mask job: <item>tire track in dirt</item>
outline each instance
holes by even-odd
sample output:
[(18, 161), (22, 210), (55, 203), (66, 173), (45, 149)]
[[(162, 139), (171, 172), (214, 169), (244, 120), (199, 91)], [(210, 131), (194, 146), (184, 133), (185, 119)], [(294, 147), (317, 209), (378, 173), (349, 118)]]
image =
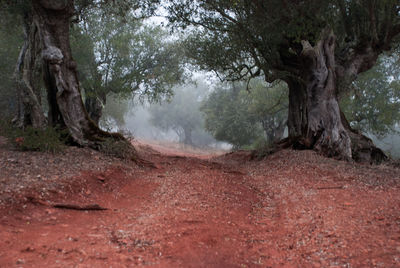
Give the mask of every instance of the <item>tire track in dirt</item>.
[(8, 253), (0, 255), (0, 266), (11, 267), (21, 265), (32, 267), (60, 267), (71, 266), (126, 267), (140, 265), (154, 265), (162, 267), (238, 267), (246, 265), (247, 227), (252, 224), (247, 220), (252, 210), (253, 203), (259, 202), (252, 190), (243, 183), (244, 173), (232, 166), (195, 158), (168, 156), (153, 154), (152, 159), (158, 168), (154, 169), (144, 168), (140, 174), (127, 174), (114, 168), (102, 173), (87, 172), (82, 174), (80, 179), (89, 181), (88, 194), (87, 198), (72, 195), (63, 197), (61, 201), (68, 202), (95, 202), (110, 209), (103, 212), (86, 212), (54, 209), (31, 204), (16, 216), (3, 217), (1, 223), (4, 228), (0, 232), (3, 241), (0, 245), (0, 251)]
[(161, 239), (159, 245), (168, 264), (165, 263), (161, 266), (178, 267), (239, 267), (246, 264), (245, 252), (247, 236), (247, 226), (251, 224), (248, 218), (252, 210), (253, 203), (257, 203), (258, 201), (252, 190), (245, 185), (243, 179), (244, 173), (230, 166), (210, 161), (181, 157), (172, 157), (166, 164), (169, 168), (160, 170), (157, 176), (162, 178), (159, 189), (153, 193), (154, 201), (151, 208), (157, 218), (148, 218), (145, 225), (153, 226), (155, 221), (159, 223), (157, 231), (151, 226), (152, 231), (158, 233), (157, 237)]

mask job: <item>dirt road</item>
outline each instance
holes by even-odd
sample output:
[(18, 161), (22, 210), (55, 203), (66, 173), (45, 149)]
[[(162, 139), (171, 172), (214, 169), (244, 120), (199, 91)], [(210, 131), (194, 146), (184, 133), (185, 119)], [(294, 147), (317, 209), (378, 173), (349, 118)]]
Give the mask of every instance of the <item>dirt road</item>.
[[(43, 198), (40, 194), (33, 192), (22, 206), (8, 207), (0, 211), (0, 267), (130, 267), (139, 266), (162, 267), (400, 267), (400, 169), (386, 166), (369, 166), (337, 161), (321, 157), (310, 151), (281, 151), (262, 160), (250, 160), (249, 153), (242, 152), (211, 158), (178, 153), (157, 151), (147, 146), (141, 146), (141, 154), (155, 165), (131, 169), (114, 163), (103, 171), (84, 171), (71, 178), (71, 188), (48, 198)], [(57, 203), (81, 205), (95, 204), (108, 209), (103, 211), (62, 209), (52, 207)]]

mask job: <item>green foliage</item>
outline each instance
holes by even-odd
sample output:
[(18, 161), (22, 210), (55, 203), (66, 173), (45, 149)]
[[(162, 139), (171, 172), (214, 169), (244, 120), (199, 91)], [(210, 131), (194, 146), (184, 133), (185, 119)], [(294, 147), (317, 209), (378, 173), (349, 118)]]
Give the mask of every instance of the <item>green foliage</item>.
[(258, 137), (263, 134), (260, 124), (254, 124), (250, 114), (248, 113), (249, 99), (247, 98), (242, 98), (241, 88), (237, 86), (232, 86), (230, 87), (220, 87), (210, 94), (206, 101), (203, 103), (202, 110), (205, 114), (205, 128), (218, 140), (227, 142), (233, 145), (236, 150), (243, 146), (251, 144)]
[(133, 146), (126, 140), (117, 140), (113, 138), (108, 138), (101, 142), (99, 150), (100, 151), (107, 155), (120, 158), (121, 159), (131, 160), (135, 160), (137, 155), (136, 151), (135, 151)]
[(300, 78), (302, 65), (301, 58), (302, 49), (301, 40), (308, 40), (312, 46), (320, 39), (323, 32), (328, 28), (333, 30), (337, 39), (336, 54), (337, 63), (344, 63), (352, 59), (349, 54), (369, 46), (374, 47), (393, 41), (389, 33), (399, 34), (395, 28), (399, 26), (399, 0), (371, 1), (346, 0), (330, 1), (311, 0), (307, 1), (283, 1), (279, 0), (259, 1), (246, 0), (240, 1), (221, 0), (217, 1), (195, 0), (169, 0), (169, 20), (177, 27), (192, 30), (185, 43), (188, 57), (202, 69), (215, 71), (226, 80), (240, 80), (260, 76), (265, 76), (266, 80), (270, 82), (281, 79)]
[(92, 7), (81, 14), (82, 22), (76, 25), (73, 30), (71, 39), (74, 56), (77, 60), (81, 82), (87, 96), (93, 97), (100, 96), (103, 100), (110, 92), (125, 97), (134, 95), (154, 101), (164, 96), (172, 94), (171, 87), (183, 80), (183, 70), (181, 65), (182, 55), (179, 44), (169, 38), (168, 33), (159, 26), (151, 26), (144, 24), (142, 20), (137, 18), (138, 14), (134, 12), (128, 12), (122, 16), (110, 16), (110, 14), (118, 13), (120, 6), (112, 5), (106, 8), (98, 7)]
[(250, 85), (250, 92), (246, 90), (246, 84), (240, 83), (226, 85), (222, 85), (215, 90), (203, 103), (202, 110), (205, 114), (205, 127), (217, 140), (226, 141), (233, 145), (235, 149), (243, 148), (254, 149), (265, 144), (270, 144), (281, 137), (283, 133), (283, 128), (279, 137), (274, 137), (278, 134), (274, 133), (279, 126), (284, 126), (287, 116), (287, 89), (280, 84), (268, 88), (268, 85), (260, 80), (255, 80)]
[(177, 26), (186, 27), (192, 25), (197, 26), (188, 37), (185, 43), (186, 51), (189, 58), (203, 69), (217, 71), (225, 80), (240, 80), (263, 75), (272, 81), (287, 75), (287, 65), (295, 64), (296, 59), (292, 58), (299, 56), (301, 52), (301, 40), (308, 40), (313, 43), (318, 39), (321, 31), (326, 26), (326, 22), (322, 19), (325, 15), (320, 1), (313, 0), (306, 2), (302, 1), (290, 2), (277, 0), (267, 1), (236, 1), (233, 6), (230, 0), (214, 1), (171, 0), (169, 20)]
[(352, 127), (360, 131), (371, 133), (381, 138), (395, 130), (396, 126), (400, 121), (400, 77), (399, 54), (394, 54), (390, 55), (385, 55), (380, 58), (379, 64), (367, 72), (361, 74), (357, 80), (353, 83), (351, 92), (342, 98), (341, 107)]
[(271, 144), (270, 144), (264, 136), (260, 135), (249, 145), (245, 145), (240, 148), (246, 150), (251, 150), (258, 151), (262, 150), (266, 148), (269, 148)]
[(14, 72), (20, 48), (23, 43), (23, 36), (21, 24), (21, 17), (4, 11), (0, 11), (0, 87), (0, 117), (11, 117), (15, 113), (17, 104), (15, 91), (14, 76)]
[(125, 124), (125, 117), (128, 113), (131, 106), (128, 100), (122, 99), (117, 96), (118, 95), (113, 94), (109, 94), (107, 102), (104, 108), (102, 117), (100, 121), (100, 125), (103, 129), (112, 130), (115, 126), (118, 131), (122, 129)]
[(269, 85), (260, 80), (254, 80), (251, 84), (250, 94), (247, 95), (251, 100), (247, 111), (251, 114), (255, 121), (261, 123), (268, 145), (281, 139), (286, 126), (288, 110), (288, 89), (285, 83), (281, 82)]
[(13, 127), (10, 123), (3, 121), (0, 125), (0, 135), (4, 135), (18, 150), (25, 151), (37, 151), (44, 152), (59, 153), (63, 151), (66, 143), (69, 137), (68, 131), (55, 128), (51, 127), (47, 127), (44, 129), (38, 129), (31, 127), (26, 127), (25, 129), (21, 129)]

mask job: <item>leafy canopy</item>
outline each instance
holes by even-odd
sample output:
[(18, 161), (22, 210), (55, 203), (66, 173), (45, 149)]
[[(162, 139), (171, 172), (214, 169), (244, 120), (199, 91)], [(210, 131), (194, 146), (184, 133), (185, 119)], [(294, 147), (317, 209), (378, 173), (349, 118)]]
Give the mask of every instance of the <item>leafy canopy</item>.
[[(287, 88), (281, 83), (268, 87), (262, 80), (258, 79), (250, 84), (251, 90), (247, 92), (245, 83), (236, 83), (222, 84), (214, 90), (204, 102), (201, 109), (205, 115), (205, 128), (218, 140), (227, 142), (233, 145), (236, 149), (251, 145), (261, 139), (271, 143), (282, 137), (283, 131), (287, 116)], [(276, 130), (283, 126), (282, 131), (279, 137), (274, 137), (277, 135)]]
[[(379, 51), (389, 49), (393, 38), (400, 33), (400, 5), (398, 0), (372, 0), (368, 1), (326, 0), (291, 1), (271, 0), (172, 0), (168, 1), (169, 19), (175, 26), (192, 30), (186, 41), (187, 55), (203, 69), (216, 71), (221, 77), (227, 80), (237, 80), (253, 78), (262, 75), (269, 82), (290, 77), (298, 78), (301, 74), (301, 57), (302, 47), (301, 40), (307, 40), (313, 46), (325, 29), (329, 28), (333, 30), (337, 39), (336, 59), (339, 65), (346, 69), (357, 53), (365, 52), (366, 47)], [(369, 67), (364, 65), (359, 71)]]
[(399, 64), (400, 56), (397, 52), (391, 55), (383, 55), (376, 66), (367, 72), (363, 73), (353, 84), (350, 92), (342, 98), (341, 107), (352, 127), (360, 131), (371, 133), (381, 138), (386, 135), (395, 131), (396, 127), (400, 121), (400, 68)]
[(183, 79), (182, 59), (179, 44), (168, 38), (168, 33), (160, 27), (147, 25), (133, 13), (122, 15), (109, 16), (109, 12), (118, 14), (121, 6), (113, 6), (106, 9), (99, 7), (93, 7), (81, 13), (81, 22), (76, 25), (73, 32), (73, 47), (74, 55), (77, 60), (83, 88), (93, 94), (106, 95), (112, 93), (122, 96), (129, 96), (133, 93), (141, 97), (154, 101), (164, 95), (171, 95), (171, 87)]

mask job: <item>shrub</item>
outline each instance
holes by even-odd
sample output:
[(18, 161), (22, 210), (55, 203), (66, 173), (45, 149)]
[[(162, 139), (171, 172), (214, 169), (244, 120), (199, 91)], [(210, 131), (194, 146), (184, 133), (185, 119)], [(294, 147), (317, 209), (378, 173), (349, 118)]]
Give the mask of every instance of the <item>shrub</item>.
[(128, 140), (116, 140), (113, 138), (106, 138), (101, 144), (99, 150), (107, 155), (114, 156), (123, 159), (135, 160), (136, 158), (136, 152), (134, 148)]
[(53, 153), (62, 152), (65, 147), (65, 143), (69, 136), (68, 131), (59, 129), (60, 128), (47, 127), (44, 129), (38, 129), (31, 127), (27, 127), (23, 129), (15, 128), (11, 126), (11, 124), (4, 121), (0, 123), (0, 134), (6, 137), (18, 150), (27, 151), (34, 151), (49, 152)]

